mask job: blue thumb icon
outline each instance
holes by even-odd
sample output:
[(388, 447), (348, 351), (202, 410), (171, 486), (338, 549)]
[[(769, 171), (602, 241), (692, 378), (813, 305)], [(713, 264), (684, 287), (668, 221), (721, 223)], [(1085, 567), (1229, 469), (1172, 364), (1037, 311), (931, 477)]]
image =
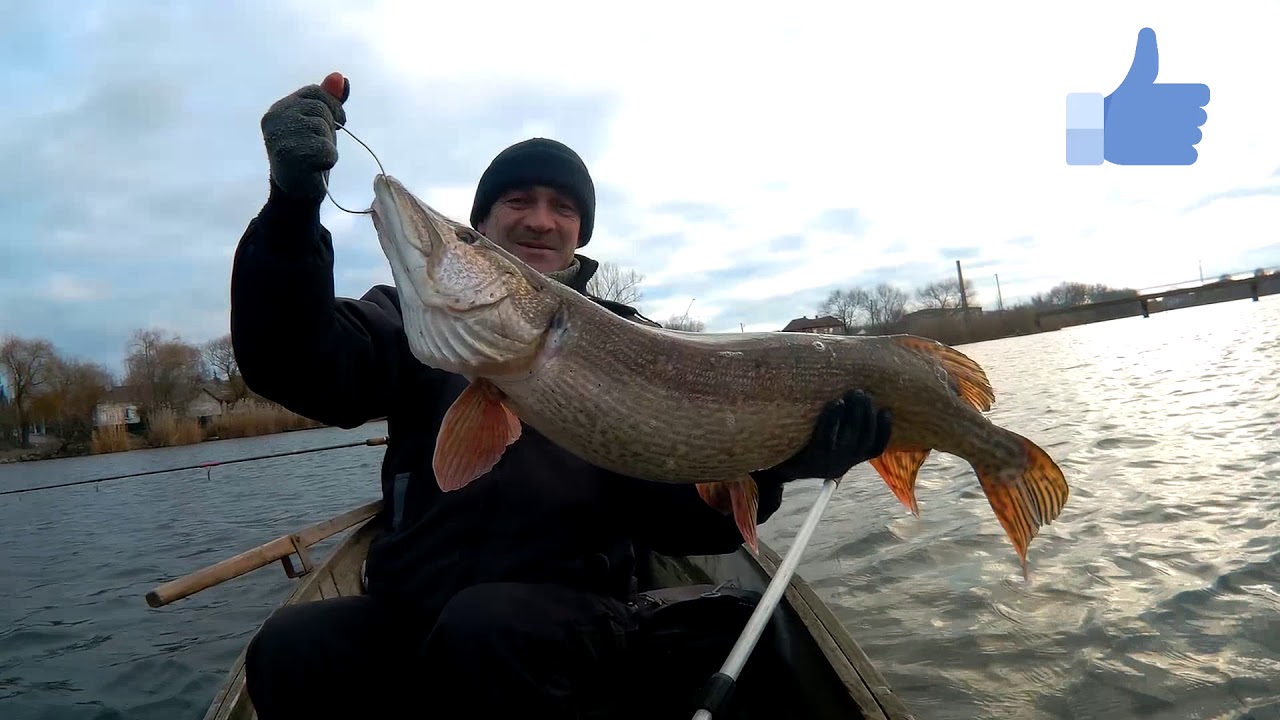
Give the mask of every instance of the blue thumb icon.
[(1202, 138), (1200, 127), (1208, 120), (1204, 107), (1209, 101), (1209, 88), (1203, 84), (1157, 84), (1158, 52), (1155, 33), (1151, 28), (1143, 28), (1139, 33), (1134, 57), (1128, 72), (1118, 87), (1106, 98), (1097, 93), (1072, 93), (1067, 96), (1067, 163), (1073, 165), (1099, 165), (1105, 161), (1117, 165), (1191, 165), (1199, 158), (1195, 146)]

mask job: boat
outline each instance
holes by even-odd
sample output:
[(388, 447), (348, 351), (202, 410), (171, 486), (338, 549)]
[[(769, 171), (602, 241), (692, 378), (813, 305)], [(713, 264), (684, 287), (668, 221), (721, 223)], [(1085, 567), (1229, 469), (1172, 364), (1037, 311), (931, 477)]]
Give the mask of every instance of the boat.
[[(713, 714), (713, 719), (828, 720), (905, 720), (914, 717), (858, 645), (804, 579), (797, 573), (737, 681), (726, 714)], [(364, 558), (378, 527), (379, 500), (161, 586), (146, 596), (154, 608), (279, 560), (288, 575), (301, 580), (282, 604), (295, 604), (343, 595), (362, 594)], [(778, 554), (760, 540), (758, 556), (743, 546), (728, 555), (677, 557), (641, 552), (641, 597), (658, 599), (723, 595), (731, 600), (761, 596), (782, 561)], [(728, 613), (731, 626), (705, 653), (696, 676), (675, 679), (664, 677), (639, 680), (660, 691), (640, 693), (668, 712), (654, 714), (654, 708), (629, 705), (628, 717), (669, 717), (672, 707), (681, 710), (675, 717), (693, 717), (695, 694), (725, 658), (752, 607), (748, 603), (746, 612)], [(204, 715), (204, 720), (253, 720), (257, 717), (245, 690), (243, 650)], [(349, 529), (323, 564), (313, 565), (306, 550), (311, 544)], [(696, 651), (697, 640), (678, 635), (665, 651), (676, 666), (680, 657)], [(669, 665), (657, 657), (649, 666), (660, 672)]]

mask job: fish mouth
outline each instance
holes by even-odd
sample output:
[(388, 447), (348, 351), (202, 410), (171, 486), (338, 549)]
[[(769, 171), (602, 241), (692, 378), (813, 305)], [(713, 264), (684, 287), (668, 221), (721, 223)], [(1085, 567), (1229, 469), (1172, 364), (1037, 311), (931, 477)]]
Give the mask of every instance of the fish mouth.
[(448, 225), (447, 219), (425, 203), (418, 200), (396, 179), (379, 173), (374, 179), (374, 199), (371, 209), (372, 218), (385, 251), (392, 253), (402, 262), (406, 260), (405, 251), (409, 249), (426, 258), (440, 251), (445, 240), (444, 231)]
[(429, 366), (461, 374), (503, 370), (526, 359), (537, 344), (537, 330), (526, 321), (512, 302), (512, 272), (506, 268), (501, 249), (467, 226), (456, 223), (415, 196), (392, 176), (375, 175), (374, 198), (370, 213), (400, 296), (404, 325), (414, 356)]
[(374, 199), (371, 212), (377, 235), (390, 264), (398, 288), (412, 288), (418, 302), (426, 306), (445, 309), (453, 313), (468, 314), (489, 308), (505, 299), (500, 276), (488, 277), (456, 272), (457, 265), (465, 263), (456, 255), (474, 251), (470, 248), (478, 234), (448, 218), (415, 196), (394, 177), (378, 174), (374, 181)]

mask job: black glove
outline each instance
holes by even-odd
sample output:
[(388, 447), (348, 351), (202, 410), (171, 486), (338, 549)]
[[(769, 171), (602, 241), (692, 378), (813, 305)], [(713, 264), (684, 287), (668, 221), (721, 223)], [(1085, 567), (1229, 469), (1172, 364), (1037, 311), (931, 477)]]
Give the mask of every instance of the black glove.
[(326, 87), (332, 87), (341, 79), (342, 89), (327, 91), (319, 85), (308, 85), (275, 102), (261, 118), (261, 127), (269, 162), (271, 179), (285, 192), (298, 198), (323, 199), (325, 192), (323, 173), (331, 169), (338, 160), (335, 123), (345, 124), (346, 116), (342, 105), (350, 94), (350, 82), (344, 78), (332, 76), (324, 82)]
[(882, 454), (889, 441), (892, 422), (891, 410), (886, 409), (876, 410), (869, 397), (861, 391), (854, 390), (829, 403), (820, 414), (815, 425), (815, 431), (809, 443), (791, 458), (764, 473), (782, 482), (813, 478), (828, 479), (841, 477), (853, 467)]

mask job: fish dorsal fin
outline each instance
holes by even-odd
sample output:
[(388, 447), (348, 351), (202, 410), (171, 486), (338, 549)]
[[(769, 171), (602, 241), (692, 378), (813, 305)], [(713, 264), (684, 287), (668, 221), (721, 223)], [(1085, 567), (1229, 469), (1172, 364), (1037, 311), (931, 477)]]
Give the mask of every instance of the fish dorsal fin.
[(911, 335), (896, 335), (891, 337), (892, 341), (901, 346), (933, 360), (945, 370), (952, 389), (962, 398), (978, 410), (984, 412), (989, 411), (994, 403), (994, 391), (983, 368), (973, 360), (959, 351), (942, 343)]

